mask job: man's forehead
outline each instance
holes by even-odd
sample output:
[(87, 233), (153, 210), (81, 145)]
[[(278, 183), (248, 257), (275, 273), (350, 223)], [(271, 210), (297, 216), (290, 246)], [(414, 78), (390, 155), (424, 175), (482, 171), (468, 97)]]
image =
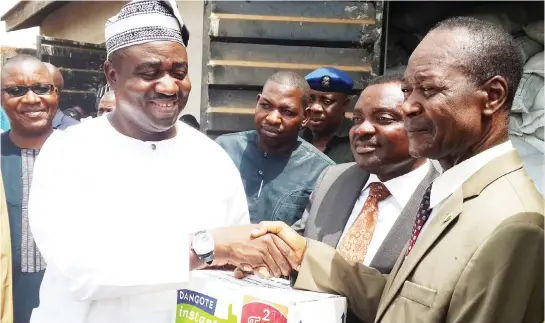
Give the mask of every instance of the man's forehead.
[(261, 96), (264, 100), (273, 101), (279, 104), (290, 104), (290, 106), (299, 106), (303, 93), (302, 89), (297, 88), (286, 85), (273, 82), (267, 82), (264, 87)]
[(317, 97), (323, 96), (326, 97), (343, 97), (348, 96), (348, 94), (339, 92), (330, 92), (320, 91), (312, 89), (310, 89), (310, 95), (313, 95)]
[(2, 71), (2, 81), (5, 82), (11, 81), (12, 82), (18, 82), (28, 78), (36, 79), (42, 82), (52, 82), (53, 78), (46, 66), (42, 63), (38, 61), (25, 61), (18, 64), (11, 64), (4, 67)]
[(369, 86), (361, 93), (355, 108), (363, 110), (380, 108), (381, 109), (397, 109), (404, 102), (404, 96), (401, 90), (401, 84), (398, 82), (389, 82), (391, 83), (377, 84)]
[(435, 30), (426, 35), (410, 57), (408, 63), (404, 76), (404, 82), (410, 82), (421, 81), (422, 79), (437, 78), (443, 77), (454, 69), (460, 64), (467, 52), (464, 50), (471, 46), (469, 36), (464, 34), (462, 29), (442, 29)]
[(158, 42), (156, 43), (150, 43), (138, 45), (134, 45), (123, 49), (123, 59), (131, 64), (136, 66), (143, 63), (152, 64), (187, 64), (187, 55), (184, 47), (178, 44), (170, 42)]

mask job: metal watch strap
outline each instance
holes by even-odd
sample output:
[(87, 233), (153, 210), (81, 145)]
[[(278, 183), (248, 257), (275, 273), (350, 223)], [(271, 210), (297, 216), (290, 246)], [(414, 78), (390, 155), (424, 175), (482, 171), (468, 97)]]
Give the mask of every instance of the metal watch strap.
[(214, 257), (214, 251), (212, 251), (208, 253), (203, 255), (198, 255), (199, 259), (200, 259), (208, 265), (211, 265), (213, 263)]

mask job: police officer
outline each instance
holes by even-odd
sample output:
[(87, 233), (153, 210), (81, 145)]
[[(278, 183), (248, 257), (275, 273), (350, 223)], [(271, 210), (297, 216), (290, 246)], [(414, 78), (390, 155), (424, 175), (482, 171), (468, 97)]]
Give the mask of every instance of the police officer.
[(350, 101), (350, 96), (354, 83), (350, 76), (338, 69), (330, 67), (323, 67), (312, 72), (305, 77), (311, 89), (309, 106), (306, 111), (310, 119), (306, 124), (306, 128), (300, 131), (300, 137), (312, 144), (330, 158), (337, 163), (354, 162), (354, 157), (350, 149), (349, 136), (349, 131), (352, 125), (352, 121), (344, 116)]

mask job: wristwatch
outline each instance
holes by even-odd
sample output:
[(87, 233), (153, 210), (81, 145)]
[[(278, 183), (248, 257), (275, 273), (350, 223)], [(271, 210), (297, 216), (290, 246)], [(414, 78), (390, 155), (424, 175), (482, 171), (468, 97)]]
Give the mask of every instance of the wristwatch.
[(212, 234), (205, 230), (201, 230), (194, 233), (192, 240), (191, 247), (198, 257), (204, 262), (209, 265), (213, 262), (214, 258), (215, 242)]

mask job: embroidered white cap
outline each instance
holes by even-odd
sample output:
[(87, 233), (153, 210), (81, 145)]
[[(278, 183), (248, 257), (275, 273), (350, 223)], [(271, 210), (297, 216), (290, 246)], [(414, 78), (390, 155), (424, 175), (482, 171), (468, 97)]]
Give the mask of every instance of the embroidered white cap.
[(189, 40), (189, 33), (179, 13), (176, 1), (172, 0), (159, 1), (157, 0), (134, 0), (123, 6), (118, 14), (107, 21), (105, 27), (105, 32), (107, 55), (108, 59), (112, 53), (122, 48), (134, 45), (155, 41), (171, 41), (180, 43), (186, 48)]

